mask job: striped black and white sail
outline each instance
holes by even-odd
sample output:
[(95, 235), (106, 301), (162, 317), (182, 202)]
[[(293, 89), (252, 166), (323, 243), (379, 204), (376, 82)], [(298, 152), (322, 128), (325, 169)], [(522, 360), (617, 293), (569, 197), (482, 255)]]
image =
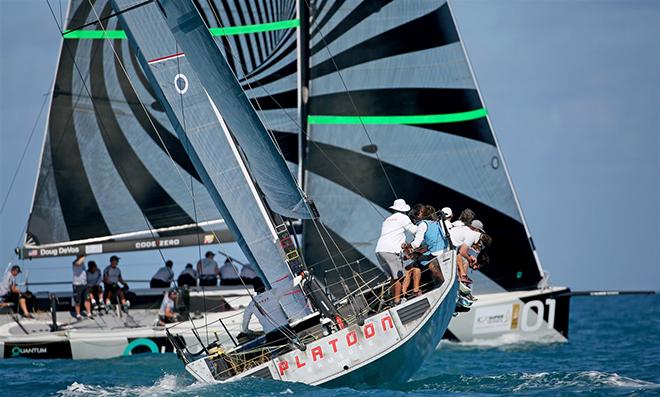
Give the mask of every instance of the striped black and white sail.
[[(506, 171), (448, 4), (443, 1), (389, 1), (385, 0), (330, 2), (312, 1), (309, 135), (306, 192), (315, 200), (329, 233), (339, 248), (330, 247), (336, 263), (328, 259), (328, 252), (311, 226), (305, 228), (305, 253), (308, 263), (319, 267), (322, 271), (332, 273), (336, 265), (348, 277), (352, 270), (366, 271), (376, 263), (374, 252), (382, 221), (390, 213), (388, 208), (397, 197), (412, 203), (431, 204), (438, 209), (449, 205), (457, 216), (464, 207), (473, 209), (494, 241), (490, 251), (491, 264), (482, 271), (501, 287), (509, 290), (535, 287), (542, 278), (542, 272)], [(367, 258), (351, 268), (339, 267), (344, 261), (342, 254), (349, 261)]]
[[(108, 18), (102, 27), (97, 22), (97, 15), (104, 19), (112, 13), (109, 0), (75, 0), (70, 2), (64, 28), (65, 32), (90, 23), (88, 27), (64, 35), (35, 193), (22, 255), (32, 257), (131, 250), (156, 248), (155, 244), (162, 246), (181, 246), (215, 242), (217, 237), (224, 241), (233, 239), (218, 213), (148, 81), (116, 17)], [(279, 72), (282, 63), (295, 58), (295, 10), (286, 4), (276, 9), (269, 6), (257, 14), (250, 8), (232, 7), (228, 13), (220, 2), (203, 2), (202, 14), (215, 28), (272, 23), (271, 30), (261, 33), (230, 32), (216, 36), (233, 53), (228, 59), (238, 75), (250, 74), (261, 79), (274, 79), (269, 75), (275, 70), (277, 83), (255, 91), (250, 90), (247, 78), (241, 79), (249, 97), (265, 97), (269, 100), (253, 101), (276, 133), (295, 131), (296, 95), (296, 69)], [(280, 99), (276, 105), (268, 94)], [(295, 152), (285, 154), (295, 160)], [(253, 55), (243, 57), (245, 50)], [(295, 135), (291, 143), (295, 151)]]

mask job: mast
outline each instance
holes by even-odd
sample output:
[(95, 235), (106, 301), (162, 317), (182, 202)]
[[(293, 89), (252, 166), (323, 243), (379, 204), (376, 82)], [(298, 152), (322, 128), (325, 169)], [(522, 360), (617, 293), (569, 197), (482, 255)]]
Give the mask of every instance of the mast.
[(297, 177), (299, 186), (304, 192), (305, 188), (305, 178), (307, 143), (307, 127), (309, 92), (309, 38), (310, 16), (310, 7), (306, 0), (297, 0), (297, 8), (298, 18), (300, 22), (297, 33), (298, 71), (298, 88), (297, 92), (298, 96), (298, 111), (300, 130), (298, 137), (298, 172)]

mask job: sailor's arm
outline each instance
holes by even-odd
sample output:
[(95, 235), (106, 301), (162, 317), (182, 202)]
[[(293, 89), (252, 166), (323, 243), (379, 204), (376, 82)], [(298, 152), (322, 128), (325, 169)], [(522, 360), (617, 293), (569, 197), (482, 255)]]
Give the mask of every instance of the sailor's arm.
[(424, 239), (424, 235), (426, 232), (428, 227), (426, 223), (425, 222), (421, 222), (417, 227), (414, 240), (411, 242), (411, 246), (415, 249), (419, 248), (421, 245)]
[(458, 252), (460, 256), (465, 257), (463, 258), (467, 259), (470, 264), (474, 264), (476, 261), (476, 257), (469, 255), (469, 246), (466, 244), (462, 244), (460, 247)]

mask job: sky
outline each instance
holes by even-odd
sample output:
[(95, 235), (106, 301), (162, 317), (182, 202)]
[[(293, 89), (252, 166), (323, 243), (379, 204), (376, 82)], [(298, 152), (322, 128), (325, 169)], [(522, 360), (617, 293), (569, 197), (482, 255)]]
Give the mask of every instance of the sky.
[[(552, 285), (565, 285), (575, 289), (660, 290), (660, 1), (517, 0), (453, 0), (452, 7), (518, 197), (545, 270)], [(14, 258), (13, 251), (22, 235), (28, 217), (45, 126), (46, 109), (38, 118), (46, 93), (51, 90), (61, 39), (45, 0), (0, 0), (0, 116), (0, 200), (8, 199), (0, 215), (0, 271)], [(122, 255), (125, 279), (148, 279), (161, 261), (158, 251)], [(69, 259), (24, 262), (31, 281), (70, 280)], [(175, 273), (200, 256), (197, 249), (164, 250), (162, 254), (175, 261)], [(10, 186), (25, 147), (25, 156), (10, 191)], [(99, 256), (96, 262), (105, 265), (108, 256)], [(239, 255), (236, 248), (225, 247), (230, 254)], [(50, 0), (58, 13), (59, 0)]]

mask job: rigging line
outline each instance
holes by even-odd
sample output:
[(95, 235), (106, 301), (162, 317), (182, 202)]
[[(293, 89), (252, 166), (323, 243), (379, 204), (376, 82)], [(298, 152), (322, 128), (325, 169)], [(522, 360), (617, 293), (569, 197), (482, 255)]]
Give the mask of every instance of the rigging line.
[[(68, 34), (85, 28), (93, 25), (97, 23), (101, 24), (101, 22), (105, 21), (111, 18), (119, 15), (129, 11), (143, 6), (153, 2), (155, 0), (147, 0), (143, 2), (132, 6), (103, 18), (97, 18), (97, 20), (66, 31), (67, 32), (61, 31), (61, 34), (64, 36)], [(105, 29), (102, 30), (105, 32)]]
[[(332, 62), (332, 63), (335, 68), (350, 102), (358, 117), (361, 125), (371, 145), (374, 145), (373, 141), (363, 121), (351, 94), (335, 60), (333, 55), (319, 25), (316, 19), (310, 18), (314, 21), (310, 23), (316, 23), (319, 33)], [(380, 158), (379, 154), (376, 151), (375, 155), (391, 190), (395, 198), (395, 199), (399, 198)], [(307, 7), (312, 11), (311, 7), (308, 0), (301, 0), (306, 3)]]
[(28, 139), (24, 147), (21, 157), (15, 170), (12, 178), (7, 192), (0, 207), (0, 215), (4, 212), (5, 206), (12, 191), (15, 182), (19, 172), (21, 168), (22, 163), (25, 157), (30, 144), (39, 123), (42, 114), (46, 104), (49, 98), (50, 92), (43, 95), (44, 99), (39, 111), (38, 115), (33, 126)]
[[(82, 84), (90, 99), (93, 98), (88, 86), (84, 79), (83, 75), (74, 56), (67, 46), (67, 51), (71, 57), (75, 68), (79, 76), (82, 80)], [(99, 129), (111, 142), (111, 139), (101, 118), (96, 115), (99, 123)], [(155, 234), (145, 214), (141, 211), (142, 216), (148, 229), (151, 233), (152, 239), (156, 239)], [(56, 18), (49, 1), (47, 0), (47, 3), (60, 32), (61, 32), (61, 26), (57, 22)], [(99, 16), (94, 7), (91, 0), (88, 1), (98, 20)], [(165, 259), (161, 249), (158, 246), (157, 249), (164, 264)], [(125, 171), (121, 165), (117, 163), (117, 168), (118, 172), (121, 171), (126, 175)], [(130, 186), (130, 178), (125, 178), (127, 184)], [(96, 114), (96, 107), (92, 100), (92, 106)], [(100, 27), (105, 31), (103, 24), (99, 21)], [(114, 48), (112, 48), (112, 49), (114, 53)]]
[[(118, 55), (110, 39), (107, 36), (105, 39), (108, 43), (114, 55), (122, 70), (126, 76), (128, 81), (136, 95), (152, 127), (156, 133), (170, 159), (186, 189), (191, 196), (194, 197), (194, 195), (188, 187), (179, 168), (177, 167), (171, 154), (165, 145), (161, 136), (158, 130), (155, 126), (151, 117), (139, 95), (122, 61)], [(100, 20), (99, 16), (91, 2), (91, 0), (88, 0), (92, 9), (94, 12), (98, 20)], [(275, 321), (269, 315), (265, 315), (273, 325), (277, 325)], [(213, 230), (212, 233), (220, 246), (220, 240)], [(160, 247), (157, 247), (163, 261), (165, 260)], [(253, 299), (252, 295), (244, 282), (243, 283), (244, 287)], [(101, 29), (105, 32), (106, 30), (103, 24), (99, 23)], [(153, 236), (153, 232), (149, 224), (147, 223), (148, 227)], [(74, 58), (74, 64), (77, 70), (78, 68)]]

